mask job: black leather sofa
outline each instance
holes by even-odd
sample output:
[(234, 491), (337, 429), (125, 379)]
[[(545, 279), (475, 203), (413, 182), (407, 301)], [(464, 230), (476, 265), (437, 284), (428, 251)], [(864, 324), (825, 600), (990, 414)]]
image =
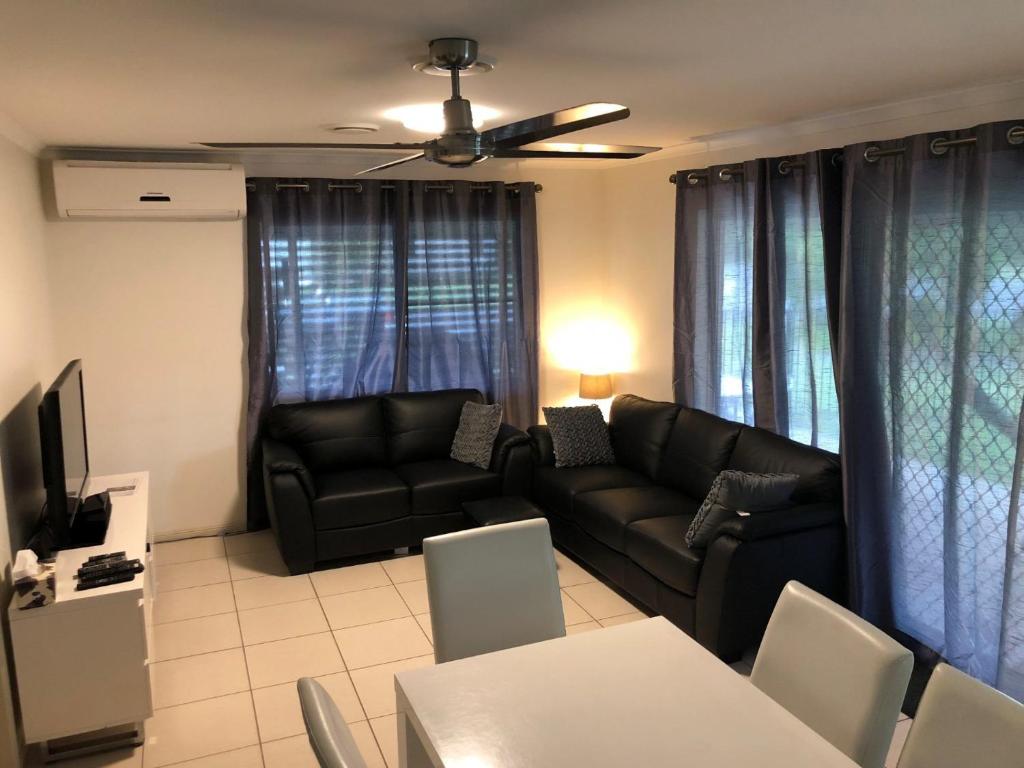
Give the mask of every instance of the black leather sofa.
[(287, 567), (292, 574), (310, 572), (318, 562), (421, 544), (423, 538), (468, 527), (461, 503), (500, 495), (526, 495), (532, 469), (531, 450), (527, 433), (502, 423), (487, 471), (448, 458), (464, 402), (485, 402), (477, 390), (462, 389), (418, 393), (406, 393), (274, 406), (269, 415), (266, 438), (262, 442), (264, 483), (271, 525)]
[[(530, 427), (535, 453), (533, 499), (548, 517), (555, 542), (607, 578), (641, 604), (663, 615), (724, 660), (733, 661), (759, 642), (783, 585), (793, 578), (842, 603), (845, 590), (845, 529), (842, 510), (840, 465), (837, 455), (788, 440), (766, 430), (744, 426), (698, 410), (624, 394), (613, 401), (609, 423), (617, 464), (556, 469), (550, 433), (546, 426)], [(705, 551), (686, 547), (685, 532), (719, 471), (727, 468), (753, 472), (790, 472), (801, 475), (790, 508), (731, 519), (721, 526)]]

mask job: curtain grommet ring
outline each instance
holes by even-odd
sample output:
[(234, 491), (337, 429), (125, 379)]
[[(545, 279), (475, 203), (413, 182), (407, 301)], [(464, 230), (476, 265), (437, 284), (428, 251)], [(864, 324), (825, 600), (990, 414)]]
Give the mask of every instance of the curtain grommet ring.
[(733, 174), (731, 170), (727, 168), (722, 168), (718, 173), (718, 178), (723, 182), (731, 180), (733, 176)]
[(788, 175), (792, 169), (792, 165), (791, 161), (784, 159), (779, 162), (778, 167), (778, 172), (782, 175)]
[(941, 137), (934, 138), (929, 144), (929, 151), (936, 156), (942, 156), (949, 152), (949, 147), (945, 138)]
[(695, 173), (691, 173), (687, 174), (686, 179), (687, 183), (691, 186), (697, 185), (701, 180), (701, 176)]
[(881, 149), (877, 146), (873, 145), (864, 149), (863, 156), (865, 161), (869, 163), (876, 163), (879, 159), (878, 153)]
[(1024, 144), (1024, 125), (1017, 125), (1012, 127), (1007, 131), (1006, 138), (1008, 143), (1012, 145), (1019, 145)]

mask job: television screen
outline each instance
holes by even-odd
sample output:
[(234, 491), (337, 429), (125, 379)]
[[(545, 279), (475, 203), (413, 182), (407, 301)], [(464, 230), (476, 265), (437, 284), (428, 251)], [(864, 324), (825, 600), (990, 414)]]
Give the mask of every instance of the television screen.
[(71, 524), (82, 499), (89, 470), (85, 424), (81, 360), (75, 360), (68, 364), (44, 395), (40, 407), (40, 424), (44, 477), (47, 493), (47, 516), (56, 547), (67, 546)]

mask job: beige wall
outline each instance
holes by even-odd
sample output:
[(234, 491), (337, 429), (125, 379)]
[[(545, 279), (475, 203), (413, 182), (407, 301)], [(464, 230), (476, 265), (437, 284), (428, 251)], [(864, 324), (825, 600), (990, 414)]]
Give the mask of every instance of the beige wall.
[(242, 222), (162, 222), (50, 221), (48, 228), (57, 360), (83, 359), (91, 473), (104, 474), (146, 469), (151, 472), (151, 516), (156, 535), (180, 535), (243, 529), (241, 496), (242, 448), (239, 440), (244, 386)]
[[(11, 551), (23, 547), (33, 522), (39, 516), (43, 499), (36, 410), (41, 393), (40, 384), (56, 374), (51, 362), (51, 329), (44, 227), (35, 157), (0, 137), (0, 343), (0, 476), (3, 482), (0, 497), (0, 609), (4, 618), (11, 592)], [(7, 656), (9, 633), (5, 617), (0, 642), (0, 765), (17, 765), (17, 752)]]

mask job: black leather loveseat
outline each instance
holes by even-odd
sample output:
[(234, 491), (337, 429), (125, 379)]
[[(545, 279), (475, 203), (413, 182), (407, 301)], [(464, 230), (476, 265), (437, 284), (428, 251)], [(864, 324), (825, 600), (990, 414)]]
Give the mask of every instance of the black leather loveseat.
[[(550, 433), (545, 426), (529, 428), (535, 447), (534, 499), (548, 517), (554, 540), (645, 606), (665, 616), (720, 657), (730, 662), (759, 642), (782, 587), (793, 578), (842, 603), (844, 588), (845, 531), (842, 512), (840, 464), (836, 455), (793, 442), (768, 431), (731, 422), (705, 412), (623, 394), (613, 402), (609, 423), (616, 464), (556, 469)], [(790, 508), (731, 519), (722, 525), (705, 551), (686, 547), (685, 533), (719, 471), (727, 469), (755, 472), (783, 472), (801, 475)]]
[(496, 439), (488, 471), (448, 458), (464, 402), (485, 402), (480, 391), (464, 389), (417, 393), (406, 393), (274, 406), (269, 415), (266, 438), (262, 441), (264, 482), (270, 521), (284, 559), (291, 573), (311, 572), (317, 562), (422, 544), (423, 538), (464, 528), (463, 502), (505, 495), (526, 494), (533, 463), (527, 434), (503, 423)]

